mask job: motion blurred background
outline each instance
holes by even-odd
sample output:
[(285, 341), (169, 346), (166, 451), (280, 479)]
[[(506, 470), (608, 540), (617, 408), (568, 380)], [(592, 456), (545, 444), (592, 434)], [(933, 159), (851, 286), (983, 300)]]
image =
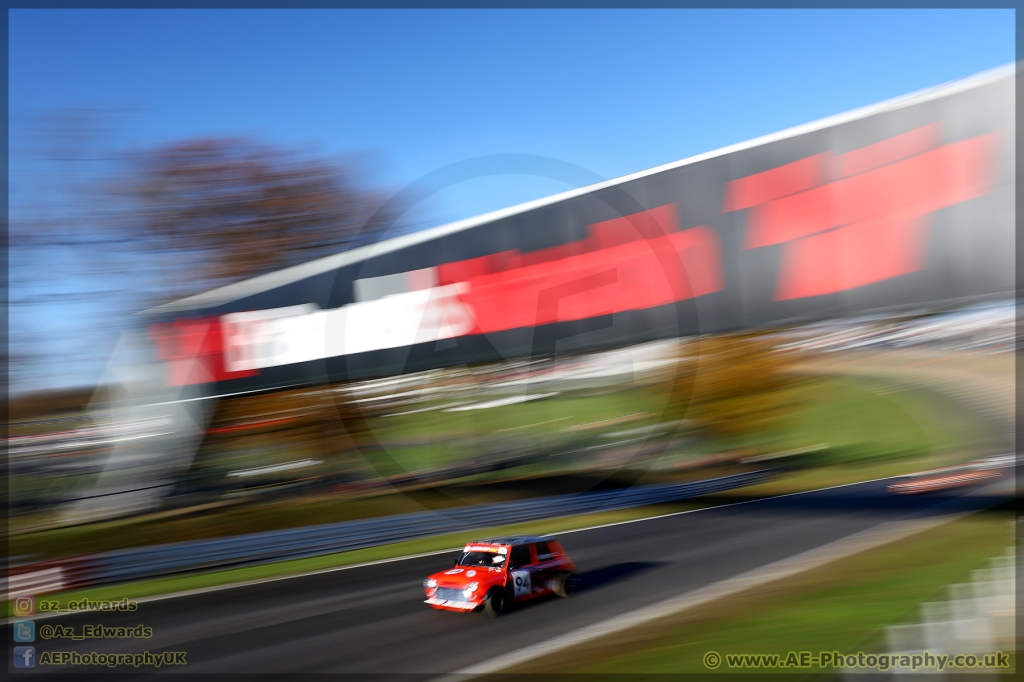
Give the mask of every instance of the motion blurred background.
[[(424, 230), (633, 173), (998, 67), (1006, 69), (984, 83), (1012, 82), (1013, 18), (1005, 11), (233, 11), (13, 10), (10, 15), (10, 311), (7, 502), (11, 565), (18, 567), (137, 547), (553, 496), (693, 483), (762, 471), (771, 477), (722, 495), (766, 495), (996, 461), (1013, 451), (1014, 300), (1012, 246), (1013, 131), (963, 99), (954, 114), (936, 113), (858, 133), (858, 142), (827, 136), (761, 161), (737, 162), (730, 175), (693, 190), (630, 190), (638, 208), (591, 219), (586, 211), (554, 219), (551, 248), (592, 224), (678, 201), (679, 223), (663, 232), (711, 224), (725, 259), (716, 293), (675, 315), (702, 320), (592, 343), (458, 356), (459, 339), (429, 338), (439, 360), (398, 366), (366, 353), (360, 369), (275, 374), (252, 364), (269, 383), (210, 375), (182, 379), (174, 363), (205, 354), (177, 322), (311, 304), (328, 311), (372, 298), (305, 297), (279, 271), (357, 249), (382, 259)], [(755, 264), (741, 211), (723, 203), (724, 184), (819, 154), (844, 153), (927, 128), (937, 146), (994, 134), (983, 187), (917, 212), (937, 221), (917, 266), (871, 280), (922, 278), (875, 301), (823, 290), (786, 295), (752, 282), (787, 266)], [(494, 244), (448, 252), (446, 240), (420, 264), (387, 266), (337, 278), (363, 281), (523, 247), (528, 229), (495, 216), (464, 224), (494, 228)], [(266, 298), (188, 298), (261, 275)], [(802, 297), (809, 307), (754, 315), (755, 295), (726, 299), (744, 276), (769, 308)], [(896, 244), (882, 241), (864, 258), (879, 263)], [(987, 280), (970, 274), (994, 251)], [(741, 321), (714, 323), (718, 313)]]

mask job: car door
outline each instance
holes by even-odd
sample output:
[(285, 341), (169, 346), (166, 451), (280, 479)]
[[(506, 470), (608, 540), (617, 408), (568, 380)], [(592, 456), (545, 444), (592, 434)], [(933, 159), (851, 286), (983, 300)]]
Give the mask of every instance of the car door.
[(533, 561), (529, 545), (512, 546), (508, 563), (509, 581), (511, 597), (516, 600), (527, 599), (533, 594), (533, 582), (531, 572)]
[(535, 587), (541, 587), (543, 592), (550, 592), (549, 581), (559, 569), (559, 562), (553, 548), (546, 542), (538, 542), (533, 545), (533, 550), (535, 557), (535, 563), (531, 572), (531, 577)]

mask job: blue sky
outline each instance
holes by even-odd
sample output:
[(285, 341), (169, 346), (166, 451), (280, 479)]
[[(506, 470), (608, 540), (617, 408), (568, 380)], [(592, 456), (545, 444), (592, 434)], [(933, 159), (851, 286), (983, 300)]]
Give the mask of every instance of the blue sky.
[[(328, 154), (366, 153), (371, 185), (396, 190), (447, 164), (488, 154), (527, 153), (568, 161), (606, 179), (623, 175), (1008, 63), (1015, 59), (1014, 10), (11, 10), (9, 28), (9, 88), (12, 220), (27, 197), (41, 194), (49, 180), (19, 144), (43, 115), (73, 107), (116, 112), (115, 143), (126, 149), (199, 135), (246, 134), (271, 143), (306, 146)], [(415, 215), (423, 228), (562, 191), (570, 186), (553, 179), (505, 175), (468, 181), (439, 193)], [(54, 355), (66, 352), (68, 325), (88, 325), (87, 313), (56, 301), (41, 309), (17, 312), (12, 331), (33, 328)], [(98, 378), (97, 360), (76, 362), (74, 370), (39, 382), (87, 383)], [(97, 330), (97, 349), (113, 347), (112, 329)], [(97, 286), (68, 277), (53, 292)]]

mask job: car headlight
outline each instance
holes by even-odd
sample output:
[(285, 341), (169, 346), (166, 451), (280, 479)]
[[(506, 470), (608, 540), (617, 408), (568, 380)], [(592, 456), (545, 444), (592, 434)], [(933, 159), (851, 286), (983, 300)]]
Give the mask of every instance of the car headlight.
[(465, 587), (463, 591), (464, 596), (467, 598), (471, 597), (474, 592), (476, 591), (479, 586), (477, 582), (471, 582), (473, 583), (468, 583)]
[(437, 586), (436, 580), (432, 579), (426, 579), (423, 584), (425, 588), (433, 588)]

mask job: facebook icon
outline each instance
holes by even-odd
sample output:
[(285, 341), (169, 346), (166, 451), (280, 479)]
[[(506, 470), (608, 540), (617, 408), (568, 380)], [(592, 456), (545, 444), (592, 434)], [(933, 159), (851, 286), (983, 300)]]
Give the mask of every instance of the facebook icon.
[(18, 647), (14, 647), (14, 668), (33, 668), (35, 665), (35, 649), (31, 646), (22, 646)]

